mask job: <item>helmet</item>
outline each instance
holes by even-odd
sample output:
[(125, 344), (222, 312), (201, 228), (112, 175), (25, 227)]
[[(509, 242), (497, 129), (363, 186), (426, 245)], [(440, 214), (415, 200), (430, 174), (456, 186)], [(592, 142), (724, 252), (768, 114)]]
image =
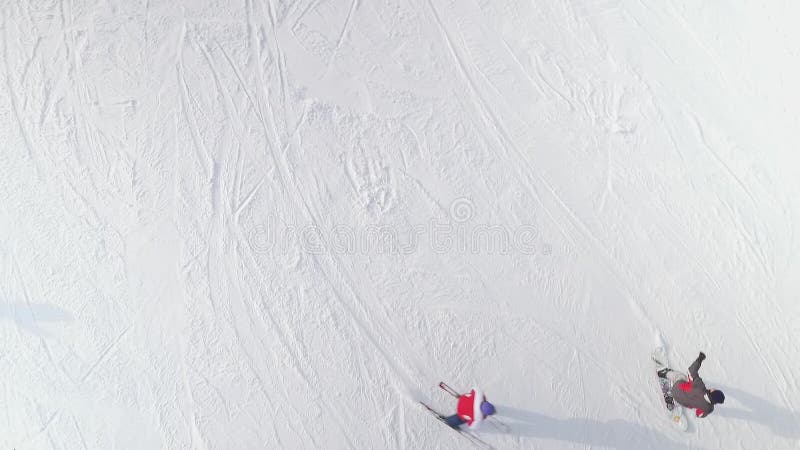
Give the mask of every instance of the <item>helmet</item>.
[(714, 391), (710, 391), (709, 396), (710, 399), (712, 404), (723, 404), (725, 400), (725, 396), (723, 392), (720, 390), (712, 390)]
[(480, 409), (484, 416), (490, 416), (496, 413), (495, 407), (489, 402), (485, 401), (480, 404)]

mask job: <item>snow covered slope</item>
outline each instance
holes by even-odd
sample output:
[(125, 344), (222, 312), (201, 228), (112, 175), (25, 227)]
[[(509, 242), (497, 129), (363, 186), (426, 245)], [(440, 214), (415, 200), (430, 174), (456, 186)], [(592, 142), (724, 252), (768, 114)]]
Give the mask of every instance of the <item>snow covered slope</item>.
[[(506, 435), (486, 425), (480, 434), (497, 448), (769, 449), (800, 448), (800, 302), (800, 157), (798, 153), (800, 54), (797, 2), (598, 0), (474, 0), (2, 1), (2, 84), (0, 99), (0, 449), (378, 449), (463, 448), (464, 442), (414, 403), (420, 398), (449, 413), (455, 402), (434, 386), (442, 379), (461, 389), (480, 384), (512, 431)], [(708, 385), (724, 389), (729, 399), (709, 418), (691, 421), (687, 434), (665, 422), (649, 355), (659, 335), (679, 369), (687, 366), (701, 349), (709, 355), (701, 371)]]

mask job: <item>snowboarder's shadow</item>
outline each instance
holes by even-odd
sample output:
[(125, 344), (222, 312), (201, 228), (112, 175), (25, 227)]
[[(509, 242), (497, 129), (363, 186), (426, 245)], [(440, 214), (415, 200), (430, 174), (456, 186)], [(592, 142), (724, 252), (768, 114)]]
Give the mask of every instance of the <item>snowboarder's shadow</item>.
[(73, 318), (72, 314), (65, 310), (55, 306), (47, 304), (27, 303), (0, 303), (0, 319), (7, 319), (16, 323), (20, 329), (41, 337), (51, 337), (49, 333), (41, 327), (42, 324), (56, 322), (71, 322)]
[[(603, 422), (582, 418), (574, 418), (560, 419), (529, 411), (503, 405), (496, 405), (499, 418), (509, 425), (512, 435), (565, 441), (583, 445), (624, 449), (637, 448), (686, 449), (691, 447), (686, 444), (673, 441), (665, 434), (639, 424), (616, 419)], [(500, 433), (495, 428), (483, 426), (481, 433)]]
[[(768, 401), (739, 389), (727, 386), (718, 387), (726, 393), (728, 402), (715, 408), (715, 414), (728, 418), (740, 419), (749, 422), (757, 422), (763, 424), (772, 430), (775, 434), (792, 439), (800, 439), (800, 413), (773, 404)], [(742, 405), (745, 409), (735, 408), (736, 403)]]

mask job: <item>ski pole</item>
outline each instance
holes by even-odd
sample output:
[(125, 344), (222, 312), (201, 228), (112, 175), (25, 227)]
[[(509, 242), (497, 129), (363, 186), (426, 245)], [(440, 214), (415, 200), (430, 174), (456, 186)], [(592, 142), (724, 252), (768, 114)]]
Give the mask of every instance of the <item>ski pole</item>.
[(490, 416), (487, 418), (494, 427), (503, 432), (509, 432), (510, 429), (507, 424), (498, 419), (494, 416)]
[(445, 383), (440, 381), (439, 386), (439, 387), (451, 395), (456, 398), (458, 398), (461, 396), (456, 391)]

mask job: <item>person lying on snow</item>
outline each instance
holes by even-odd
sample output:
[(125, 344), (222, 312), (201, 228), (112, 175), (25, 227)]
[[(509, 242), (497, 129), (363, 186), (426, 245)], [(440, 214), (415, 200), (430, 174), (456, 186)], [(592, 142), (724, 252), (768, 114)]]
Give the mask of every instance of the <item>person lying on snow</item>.
[(660, 377), (668, 379), (670, 383), (672, 396), (675, 402), (687, 408), (695, 409), (696, 416), (699, 418), (704, 418), (713, 412), (715, 404), (723, 404), (725, 400), (725, 395), (721, 390), (711, 389), (707, 389), (698, 372), (702, 362), (707, 356), (701, 351), (697, 358), (688, 369), (689, 373), (688, 377), (684, 374), (668, 368), (662, 369), (658, 374)]
[(472, 389), (469, 393), (461, 395), (458, 400), (457, 409), (457, 413), (443, 419), (452, 428), (457, 429), (462, 425), (466, 423), (471, 429), (476, 429), (484, 418), (493, 415), (496, 411), (494, 406), (490, 403), (479, 389)]

